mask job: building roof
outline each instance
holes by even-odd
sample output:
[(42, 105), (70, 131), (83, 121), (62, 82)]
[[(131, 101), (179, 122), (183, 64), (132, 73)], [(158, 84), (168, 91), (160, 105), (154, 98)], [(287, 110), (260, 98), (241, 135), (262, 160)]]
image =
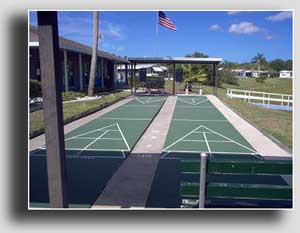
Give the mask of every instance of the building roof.
[[(60, 36), (59, 37), (59, 47), (67, 50), (81, 53), (91, 55), (92, 53), (92, 48), (88, 46), (82, 44), (65, 38)], [(127, 59), (104, 51), (98, 50), (97, 55), (104, 58), (111, 60), (117, 63), (128, 63)], [(38, 46), (39, 39), (37, 27), (31, 26), (30, 24), (29, 46), (33, 45), (34, 46)]]
[(130, 57), (127, 59), (131, 62), (136, 63), (157, 63), (161, 64), (163, 63), (167, 63), (171, 64), (171, 63), (190, 64), (220, 64), (218, 63), (222, 62), (222, 58), (200, 58), (182, 57)]
[[(147, 68), (145, 69), (150, 68), (151, 68), (156, 72), (162, 72), (168, 69), (166, 68), (168, 67), (162, 66), (157, 66), (157, 64), (136, 64), (135, 69), (137, 70)], [(120, 70), (125, 70), (126, 66), (125, 68), (125, 65), (119, 65), (118, 68)], [(129, 67), (128, 68), (129, 70)]]

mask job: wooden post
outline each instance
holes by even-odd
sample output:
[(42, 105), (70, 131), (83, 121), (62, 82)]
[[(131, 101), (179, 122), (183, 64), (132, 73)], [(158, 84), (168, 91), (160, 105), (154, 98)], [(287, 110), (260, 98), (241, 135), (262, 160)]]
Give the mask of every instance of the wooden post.
[(64, 50), (64, 74), (65, 88), (65, 92), (68, 92), (69, 91), (68, 84), (68, 77), (67, 62), (67, 52), (68, 51)]
[(175, 68), (176, 64), (174, 62), (173, 65), (173, 73), (174, 71), (173, 80), (173, 95), (175, 95), (175, 85), (176, 73)]
[(45, 137), (47, 152), (47, 163), (48, 183), (50, 207), (53, 208), (66, 208), (68, 204), (67, 201), (67, 180), (66, 161), (64, 153), (65, 151), (63, 122), (62, 99), (61, 95), (62, 87), (62, 82), (60, 74), (59, 44), (58, 35), (57, 13), (56, 11), (38, 11), (37, 14), (38, 20), (39, 42), (40, 65), (41, 71), (44, 116), (45, 130)]

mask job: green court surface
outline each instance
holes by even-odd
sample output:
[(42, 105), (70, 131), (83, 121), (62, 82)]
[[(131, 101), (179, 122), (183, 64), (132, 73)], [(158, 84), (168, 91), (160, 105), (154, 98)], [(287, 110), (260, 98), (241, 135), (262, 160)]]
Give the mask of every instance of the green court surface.
[(212, 155), (226, 155), (228, 156), (243, 155), (253, 158), (259, 158), (256, 151), (252, 147), (240, 134), (226, 118), (218, 110), (208, 99), (206, 96), (189, 97), (179, 96), (177, 98), (176, 106), (168, 133), (162, 157), (165, 158), (178, 158), (182, 159), (189, 158), (199, 158), (199, 154), (203, 151)]
[[(68, 196), (70, 207), (90, 207), (102, 191), (114, 173), (122, 163), (149, 125), (159, 111), (165, 100), (165, 97), (137, 97), (129, 102), (74, 130), (65, 135), (65, 145), (67, 162), (68, 184)], [(44, 146), (40, 148), (30, 152), (29, 162), (30, 166), (30, 207), (47, 207), (49, 202), (48, 197), (48, 192), (46, 162), (46, 149)]]
[[(132, 149), (160, 109), (165, 100), (165, 97), (137, 97), (129, 102), (80, 127), (65, 135), (65, 144), (66, 154), (70, 156), (98, 156), (110, 158), (111, 157), (116, 157), (125, 158)], [(45, 154), (45, 147), (42, 147), (34, 151), (30, 154)]]

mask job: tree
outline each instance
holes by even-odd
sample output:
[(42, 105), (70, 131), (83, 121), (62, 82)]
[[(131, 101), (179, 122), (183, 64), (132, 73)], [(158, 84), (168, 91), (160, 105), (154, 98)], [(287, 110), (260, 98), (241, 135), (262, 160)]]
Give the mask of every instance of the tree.
[(263, 54), (259, 53), (258, 52), (256, 56), (252, 58), (251, 62), (256, 64), (258, 65), (258, 69), (259, 71), (261, 70), (261, 66), (262, 64), (266, 64), (267, 63), (266, 59)]
[(278, 72), (282, 70), (287, 69), (285, 68), (286, 66), (286, 62), (284, 60), (280, 59), (276, 59), (271, 61), (270, 60), (270, 64), (269, 62), (271, 68)]
[(94, 92), (95, 75), (96, 69), (97, 58), (98, 42), (98, 27), (99, 15), (98, 11), (94, 11), (96, 12), (93, 12), (93, 46), (91, 64), (90, 73), (88, 91), (88, 96), (92, 96)]
[(286, 70), (292, 70), (293, 68), (293, 64), (292, 60), (286, 60)]

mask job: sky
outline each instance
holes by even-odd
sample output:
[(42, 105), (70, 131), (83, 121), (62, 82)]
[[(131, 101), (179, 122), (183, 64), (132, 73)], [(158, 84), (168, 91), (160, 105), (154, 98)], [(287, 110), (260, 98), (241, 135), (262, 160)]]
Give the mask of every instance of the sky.
[[(258, 53), (263, 53), (267, 60), (280, 59), (292, 59), (293, 49), (292, 44), (293, 38), (292, 21), (292, 12), (284, 11), (169, 11), (163, 11), (172, 21), (177, 27), (176, 31), (171, 30), (157, 24), (157, 11), (99, 11), (99, 31), (101, 35), (99, 42), (99, 49), (122, 56), (133, 57), (144, 57), (184, 56), (192, 53), (196, 51), (204, 53), (211, 57), (220, 57), (224, 60), (236, 62), (248, 62)], [(92, 47), (93, 25), (93, 14), (89, 11), (58, 11), (59, 35)], [(29, 14), (29, 24), (37, 26), (37, 13), (32, 10)], [(155, 32), (158, 27), (158, 33)]]

